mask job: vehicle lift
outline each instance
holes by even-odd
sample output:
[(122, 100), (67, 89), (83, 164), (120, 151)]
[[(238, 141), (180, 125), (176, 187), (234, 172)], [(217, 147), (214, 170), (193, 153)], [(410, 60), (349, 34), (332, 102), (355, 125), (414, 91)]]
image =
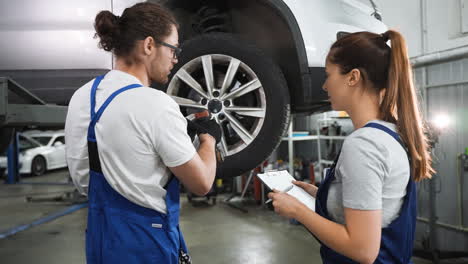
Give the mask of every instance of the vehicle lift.
[[(19, 159), (18, 135), (15, 131), (32, 126), (44, 128), (60, 128), (64, 126), (67, 110), (67, 106), (62, 106), (47, 104), (42, 100), (14, 81), (6, 77), (0, 77), (0, 135), (1, 137), (0, 152), (3, 152), (7, 147), (7, 152), (8, 168), (6, 182), (8, 184), (13, 184), (20, 183), (21, 177), (19, 170), (20, 166)], [(48, 201), (74, 203), (82, 203), (87, 201), (76, 190), (65, 192), (59, 196), (49, 197), (26, 197), (27, 202), (41, 202)], [(44, 184), (69, 185), (69, 183), (31, 183), (34, 184)]]

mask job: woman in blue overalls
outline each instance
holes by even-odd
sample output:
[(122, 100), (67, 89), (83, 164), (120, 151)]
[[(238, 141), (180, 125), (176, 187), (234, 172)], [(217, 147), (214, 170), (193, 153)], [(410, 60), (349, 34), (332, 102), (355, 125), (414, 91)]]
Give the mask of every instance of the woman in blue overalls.
[(191, 192), (202, 195), (209, 191), (214, 180), (216, 169), (215, 145), (221, 134), (220, 128), (212, 121), (195, 122), (201, 143), (197, 153), (187, 133), (187, 122), (180, 112), (179, 106), (168, 95), (149, 87), (151, 82), (166, 83), (172, 68), (177, 63), (178, 47), (178, 36), (175, 18), (159, 5), (151, 3), (139, 3), (126, 9), (120, 18), (108, 11), (102, 11), (97, 15), (95, 26), (101, 47), (115, 54), (115, 69), (93, 80), (76, 91), (70, 102), (65, 129), (68, 143), (67, 156), (71, 176), (80, 191), (88, 194), (89, 201), (88, 220), (86, 235), (86, 257), (88, 263), (163, 263), (167, 264), (190, 263), (186, 245), (179, 227), (179, 179)]
[[(433, 172), (427, 141), (424, 135), (414, 87), (412, 81), (411, 69), (404, 39), (398, 32), (390, 30), (382, 34), (363, 32), (349, 34), (337, 40), (332, 46), (326, 60), (327, 79), (323, 87), (328, 93), (333, 110), (345, 111), (349, 114), (356, 130), (344, 141), (343, 148), (318, 189), (314, 185), (301, 182), (293, 182), (316, 198), (316, 212), (311, 210), (290, 195), (276, 191), (269, 194), (276, 212), (281, 215), (298, 220), (317, 238), (321, 245), (320, 252), (324, 263), (411, 263), (416, 217), (416, 189), (415, 182), (430, 177)], [(394, 200), (392, 194), (402, 194)]]

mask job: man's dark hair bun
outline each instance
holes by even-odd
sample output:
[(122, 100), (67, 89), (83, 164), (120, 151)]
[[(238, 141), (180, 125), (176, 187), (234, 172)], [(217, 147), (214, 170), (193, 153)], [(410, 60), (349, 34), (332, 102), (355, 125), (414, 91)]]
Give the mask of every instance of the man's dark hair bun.
[(95, 26), (96, 33), (95, 37), (100, 37), (99, 46), (107, 51), (111, 51), (118, 45), (117, 40), (118, 42), (120, 36), (119, 17), (114, 15), (112, 12), (105, 10), (107, 11), (102, 11), (96, 16), (95, 21), (94, 28)]

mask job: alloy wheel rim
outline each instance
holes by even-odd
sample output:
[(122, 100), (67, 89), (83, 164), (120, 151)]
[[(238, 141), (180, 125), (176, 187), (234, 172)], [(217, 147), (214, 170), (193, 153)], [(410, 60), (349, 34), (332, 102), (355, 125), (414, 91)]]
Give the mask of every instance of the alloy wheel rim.
[(200, 111), (208, 110), (215, 121), (221, 125), (223, 134), (219, 147), (224, 156), (230, 156), (240, 152), (250, 145), (258, 135), (263, 125), (266, 114), (266, 99), (264, 87), (255, 72), (246, 64), (238, 59), (231, 56), (220, 54), (211, 54), (195, 58), (184, 65), (175, 73), (168, 86), (167, 92), (180, 106), (185, 117)]

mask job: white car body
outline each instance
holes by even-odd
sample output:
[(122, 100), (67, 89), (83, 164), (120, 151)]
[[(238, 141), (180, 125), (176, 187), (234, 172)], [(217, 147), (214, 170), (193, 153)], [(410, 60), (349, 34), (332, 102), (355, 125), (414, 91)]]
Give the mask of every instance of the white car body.
[[(94, 31), (93, 24), (95, 16), (100, 10), (111, 10), (116, 14), (121, 14), (125, 8), (141, 1), (135, 0), (64, 1), (60, 0), (19, 0), (1, 2), (0, 15), (0, 70), (65, 69), (112, 69), (112, 54), (97, 48), (98, 39), (93, 39)], [(370, 7), (356, 0), (330, 0), (322, 1), (300, 0), (284, 0), (285, 4), (290, 8), (299, 26), (305, 44), (309, 67), (324, 66), (325, 57), (331, 44), (336, 40), (336, 33), (342, 31), (346, 32), (367, 31), (382, 33), (388, 28), (383, 23), (370, 15), (375, 11)], [(34, 48), (29, 47), (34, 40)]]
[[(188, 98), (189, 92), (182, 94), (185, 85), (177, 75), (178, 67), (183, 67), (193, 62), (192, 69), (197, 71), (203, 56), (212, 63), (205, 64), (217, 69), (215, 73), (218, 89), (222, 85), (219, 80), (225, 80), (226, 62), (240, 60), (232, 54), (245, 60), (259, 56), (248, 65), (242, 61), (240, 69), (246, 72), (232, 75), (239, 84), (246, 80), (259, 79), (263, 83), (270, 81), (269, 89), (278, 89), (267, 92), (262, 86), (243, 98), (235, 98), (236, 104), (245, 108), (231, 107), (228, 111), (239, 116), (220, 122), (224, 124), (223, 139), (229, 138), (224, 145), (224, 162), (218, 166), (218, 174), (237, 176), (254, 168), (269, 156), (283, 135), (292, 114), (310, 114), (329, 110), (328, 96), (322, 88), (325, 78), (325, 60), (330, 47), (342, 33), (365, 31), (384, 33), (388, 28), (379, 19), (376, 8), (356, 0), (150, 0), (164, 5), (171, 10), (179, 23), (180, 43), (184, 50), (167, 87), (158, 87), (173, 96), (191, 100), (188, 104), (207, 104), (194, 109), (208, 109), (208, 101)], [(107, 73), (114, 66), (112, 54), (99, 49), (94, 27), (95, 17), (100, 10), (109, 10), (119, 17), (125, 8), (143, 0), (19, 0), (0, 2), (0, 76), (8, 76), (48, 103), (67, 105), (74, 91), (97, 76)], [(229, 36), (232, 47), (222, 44), (216, 52), (208, 50), (181, 64), (184, 56), (188, 58), (200, 48), (209, 47), (215, 36), (189, 49), (190, 42), (211, 34), (221, 34), (225, 38)], [(64, 161), (57, 162), (49, 147), (46, 151), (47, 169), (66, 166)], [(264, 141), (266, 136), (272, 148), (259, 144), (250, 153), (250, 143)], [(22, 172), (30, 171), (31, 156), (23, 160)], [(180, 107), (187, 107), (186, 100), (179, 100)], [(256, 113), (246, 113), (246, 109), (257, 109)], [(271, 67), (260, 76), (255, 73)], [(220, 98), (208, 98), (214, 102)], [(277, 114), (265, 115), (278, 110)], [(269, 76), (277, 70), (279, 74)], [(249, 48), (248, 53), (241, 48)], [(200, 78), (199, 83), (207, 82)], [(194, 71), (194, 78), (198, 78)]]
[[(384, 33), (387, 29), (386, 25), (371, 15), (375, 11), (370, 7), (356, 0), (333, 0), (321, 1), (299, 0), (284, 0), (294, 15), (301, 31), (306, 49), (307, 59), (309, 67), (324, 67), (325, 59), (330, 47), (337, 37), (337, 32), (350, 32), (369, 31), (377, 33)], [(310, 10), (314, 11), (313, 16)]]
[[(19, 135), (20, 141), (25, 142), (31, 146), (36, 146), (20, 152), (19, 159), (20, 168), (19, 172), (22, 174), (31, 174), (32, 170), (32, 162), (35, 157), (40, 156), (44, 157), (46, 162), (46, 171), (54, 169), (63, 168), (67, 166), (65, 156), (64, 132), (62, 131), (38, 132), (26, 132)], [(7, 169), (7, 157), (3, 156), (0, 159), (0, 169)], [(39, 142), (40, 138), (46, 139), (46, 144), (42, 144)]]
[(125, 0), (97, 0), (73, 1), (51, 0), (19, 0), (15, 1), (3, 1), (0, 5), (0, 56), (0, 70), (67, 69), (112, 69), (112, 55), (98, 48), (98, 40), (93, 38), (95, 32), (93, 25), (96, 14), (102, 10), (113, 10), (122, 12), (124, 8), (138, 2)]

